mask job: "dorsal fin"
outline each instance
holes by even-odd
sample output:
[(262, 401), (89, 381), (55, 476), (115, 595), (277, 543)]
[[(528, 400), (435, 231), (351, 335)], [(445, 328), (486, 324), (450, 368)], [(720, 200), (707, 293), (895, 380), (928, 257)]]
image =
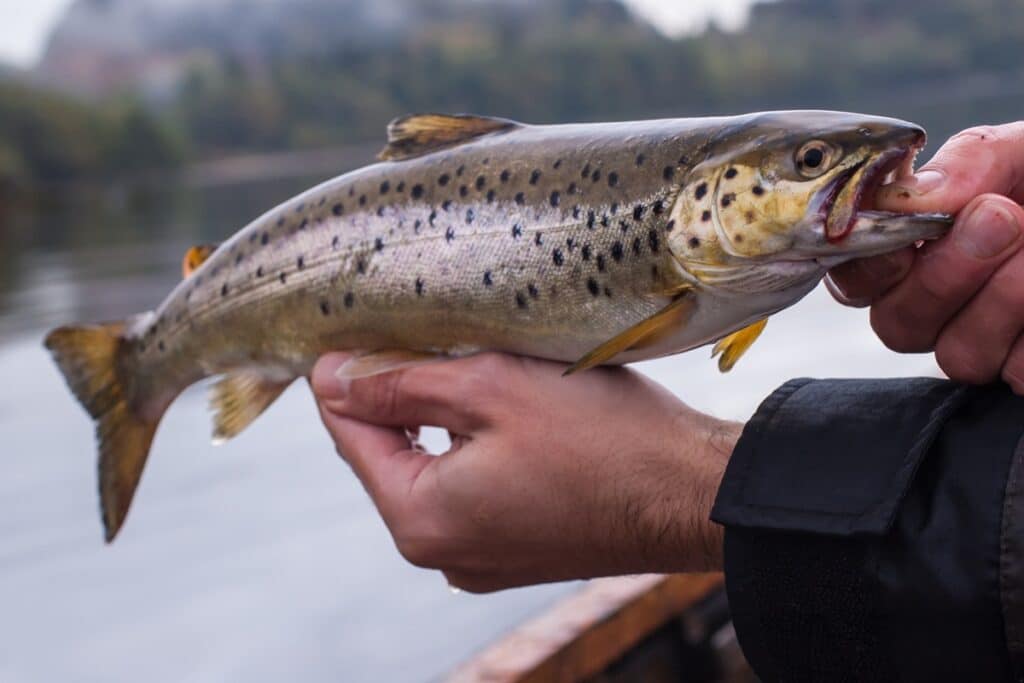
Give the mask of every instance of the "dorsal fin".
[(187, 251), (182, 262), (182, 266), (183, 278), (187, 278), (207, 260), (210, 256), (219, 246), (219, 244), (201, 244), (190, 247)]
[(463, 114), (455, 115), (433, 114), (415, 114), (396, 119), (388, 125), (388, 144), (379, 155), (380, 159), (390, 161), (405, 160), (464, 143), (486, 135), (508, 131), (523, 126), (511, 120)]

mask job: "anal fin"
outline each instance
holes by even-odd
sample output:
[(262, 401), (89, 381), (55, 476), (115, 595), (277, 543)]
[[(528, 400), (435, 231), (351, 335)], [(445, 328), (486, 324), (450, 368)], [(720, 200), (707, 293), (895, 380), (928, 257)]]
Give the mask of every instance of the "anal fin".
[(628, 350), (649, 346), (685, 325), (694, 310), (696, 302), (694, 298), (685, 292), (657, 313), (621, 333), (585, 355), (563, 374), (568, 375), (606, 363), (617, 355)]
[(402, 350), (382, 350), (355, 355), (343, 364), (336, 373), (339, 377), (347, 379), (359, 379), (417, 366), (436, 361), (445, 357), (440, 354)]
[(716, 343), (712, 352), (712, 358), (718, 356), (718, 362), (719, 370), (724, 373), (730, 371), (745, 352), (749, 349), (762, 333), (767, 323), (767, 317), (728, 336), (723, 338)]
[(269, 378), (264, 374), (256, 370), (242, 370), (227, 374), (211, 388), (210, 404), (214, 414), (214, 426), (213, 439), (215, 444), (220, 444), (239, 434), (272, 404), (291, 383), (293, 379), (282, 380)]

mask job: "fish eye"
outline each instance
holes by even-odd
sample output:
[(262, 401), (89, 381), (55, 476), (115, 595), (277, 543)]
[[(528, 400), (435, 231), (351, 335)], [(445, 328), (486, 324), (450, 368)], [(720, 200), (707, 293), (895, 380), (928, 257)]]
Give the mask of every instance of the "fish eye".
[(819, 176), (831, 168), (835, 153), (832, 146), (822, 140), (813, 140), (804, 144), (797, 152), (794, 159), (797, 169), (801, 175), (807, 178), (813, 178)]

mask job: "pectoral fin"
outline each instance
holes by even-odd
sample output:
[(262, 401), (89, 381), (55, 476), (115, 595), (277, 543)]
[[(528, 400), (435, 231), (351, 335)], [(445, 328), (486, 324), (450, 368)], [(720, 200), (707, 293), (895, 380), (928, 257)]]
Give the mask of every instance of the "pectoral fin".
[(220, 444), (239, 434), (272, 404), (291, 383), (293, 379), (283, 381), (269, 378), (255, 370), (235, 371), (226, 375), (214, 385), (211, 391), (210, 404), (214, 412), (214, 444)]
[(683, 294), (657, 313), (623, 332), (589, 352), (567, 370), (564, 374), (569, 375), (581, 370), (585, 370), (607, 362), (619, 354), (628, 350), (648, 346), (685, 325), (692, 313), (696, 303), (694, 298), (688, 294)]
[(336, 376), (347, 379), (359, 379), (417, 366), (432, 362), (444, 357), (439, 354), (401, 350), (383, 350), (353, 356), (338, 369)]
[(767, 319), (763, 319), (720, 340), (715, 345), (712, 352), (712, 358), (719, 356), (718, 365), (721, 372), (729, 372), (746, 351), (750, 348), (762, 333), (767, 323)]
[(201, 244), (190, 247), (184, 256), (182, 264), (183, 278), (187, 278), (204, 263), (219, 246), (219, 244)]

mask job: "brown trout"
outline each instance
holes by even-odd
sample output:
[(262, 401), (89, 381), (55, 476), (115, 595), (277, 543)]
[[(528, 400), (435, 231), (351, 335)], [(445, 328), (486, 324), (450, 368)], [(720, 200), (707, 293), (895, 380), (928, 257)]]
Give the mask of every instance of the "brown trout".
[(818, 284), (828, 268), (852, 258), (882, 253), (945, 234), (951, 223), (949, 216), (893, 214), (864, 210), (864, 202), (887, 176), (909, 172), (926, 135), (920, 127), (898, 120), (837, 112), (801, 111), (761, 113), (736, 117), (543, 126), (472, 116), (418, 115), (393, 121), (381, 162), (330, 180), (267, 212), (215, 249), (196, 248), (185, 259), (186, 277), (155, 310), (118, 323), (59, 328), (45, 339), (73, 392), (96, 421), (102, 519), (110, 542), (124, 521), (159, 421), (178, 393), (205, 376), (222, 375), (211, 391), (216, 440), (238, 434), (328, 350), (352, 350), (356, 355), (341, 371), (356, 378), (434, 359), (494, 350), (570, 362), (573, 370), (664, 356), (716, 341), (720, 367), (727, 371), (756, 338), (768, 316), (798, 301)]

